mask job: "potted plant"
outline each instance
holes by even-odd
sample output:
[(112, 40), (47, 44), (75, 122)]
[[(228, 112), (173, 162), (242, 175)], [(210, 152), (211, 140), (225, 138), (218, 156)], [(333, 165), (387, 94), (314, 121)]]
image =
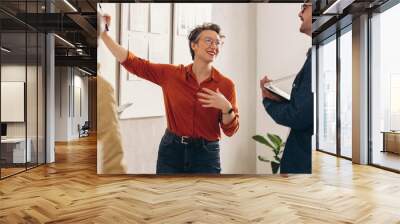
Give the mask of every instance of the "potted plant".
[(274, 155), (274, 160), (269, 160), (261, 156), (257, 156), (259, 160), (265, 162), (270, 162), (273, 174), (277, 173), (280, 166), (281, 157), (280, 159), (280, 157), (283, 152), (283, 147), (284, 149), (285, 144), (279, 136), (274, 134), (267, 133), (267, 138), (261, 135), (254, 135), (252, 138), (256, 141), (260, 143), (265, 145), (273, 151)]

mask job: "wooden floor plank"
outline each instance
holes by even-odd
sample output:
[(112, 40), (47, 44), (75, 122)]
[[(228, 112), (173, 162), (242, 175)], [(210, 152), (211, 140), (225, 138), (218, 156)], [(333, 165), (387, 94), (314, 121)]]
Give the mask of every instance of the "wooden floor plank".
[(56, 145), (56, 163), (42, 166), (0, 181), (0, 223), (211, 223), (386, 223), (400, 223), (400, 175), (368, 166), (355, 165), (348, 161), (318, 152), (313, 152), (313, 175), (295, 175), (287, 177), (276, 176), (174, 177), (130, 176), (126, 175), (100, 176), (96, 175), (96, 138), (93, 136), (69, 143), (60, 143)]

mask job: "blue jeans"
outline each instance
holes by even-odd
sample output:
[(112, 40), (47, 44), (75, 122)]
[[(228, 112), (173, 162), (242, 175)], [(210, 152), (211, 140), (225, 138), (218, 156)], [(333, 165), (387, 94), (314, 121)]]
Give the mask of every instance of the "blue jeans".
[(219, 141), (207, 142), (209, 141), (203, 141), (191, 142), (187, 144), (181, 142), (179, 138), (167, 130), (160, 143), (157, 162), (157, 174), (218, 174), (221, 172), (220, 163), (220, 158), (219, 151), (220, 153)]

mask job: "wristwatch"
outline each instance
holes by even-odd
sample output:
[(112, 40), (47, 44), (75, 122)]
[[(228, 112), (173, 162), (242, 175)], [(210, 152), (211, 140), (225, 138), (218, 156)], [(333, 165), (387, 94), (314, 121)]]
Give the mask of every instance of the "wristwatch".
[(222, 114), (230, 114), (234, 111), (233, 108), (231, 108), (228, 110), (228, 112)]

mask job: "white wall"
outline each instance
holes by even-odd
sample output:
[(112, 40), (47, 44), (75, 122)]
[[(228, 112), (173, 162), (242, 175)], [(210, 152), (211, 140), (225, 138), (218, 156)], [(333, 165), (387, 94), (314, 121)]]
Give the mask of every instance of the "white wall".
[(68, 141), (68, 130), (69, 104), (68, 87), (70, 83), (68, 73), (68, 67), (56, 67), (55, 70), (55, 128), (55, 141)]
[(220, 26), (222, 33), (226, 36), (224, 45), (214, 65), (219, 71), (233, 80), (235, 84), (237, 93), (237, 99), (239, 110), (239, 130), (233, 137), (222, 136), (221, 147), (221, 163), (222, 173), (241, 173), (254, 174), (256, 171), (255, 160), (256, 156), (255, 143), (250, 137), (255, 134), (256, 120), (254, 119), (256, 114), (254, 109), (255, 105), (256, 89), (254, 84), (256, 80), (256, 5), (244, 3), (240, 4), (213, 4), (212, 21)]
[[(109, 82), (116, 91), (117, 93), (117, 83), (119, 71), (119, 65), (117, 61), (110, 51), (108, 51), (106, 47), (102, 41), (98, 41), (97, 58), (97, 62), (100, 63), (100, 67), (98, 68), (98, 72), (105, 80)], [(119, 41), (119, 37), (116, 32), (119, 31), (119, 7), (114, 3), (101, 3), (102, 10), (111, 16), (111, 23), (109, 27), (109, 35), (114, 39)]]
[[(68, 141), (79, 138), (78, 128), (78, 124), (83, 125), (88, 119), (88, 78), (83, 76), (83, 73), (75, 68), (69, 67), (56, 67), (55, 70), (55, 119), (55, 141)], [(80, 103), (76, 100), (80, 100), (74, 96), (78, 96), (77, 87), (81, 89)], [(82, 107), (82, 114), (79, 113), (79, 109), (75, 106), (80, 104)]]
[[(27, 122), (7, 122), (7, 137), (25, 137), (25, 127), (28, 121), (28, 132), (27, 134), (29, 138), (31, 133), (36, 130), (36, 123), (37, 118), (36, 113), (37, 102), (36, 104), (37, 97), (36, 99), (36, 88), (32, 88), (36, 85), (36, 80), (30, 80), (30, 74), (36, 74), (36, 67), (32, 66), (19, 65), (15, 64), (10, 64), (6, 65), (1, 65), (1, 81), (7, 82), (8, 81), (14, 82), (14, 81), (27, 83), (25, 79), (26, 73), (29, 74), (28, 79), (30, 88), (27, 88), (27, 106), (32, 108), (27, 108)], [(1, 108), (1, 110), (6, 110), (10, 108)], [(24, 110), (24, 108), (21, 109)]]
[[(36, 156), (39, 152), (39, 162), (44, 163), (44, 122), (45, 124), (43, 111), (44, 107), (44, 94), (43, 81), (44, 75), (42, 72), (42, 67), (38, 66), (14, 64), (3, 64), (1, 67), (1, 81), (21, 82), (25, 82), (26, 86), (26, 108), (22, 107), (22, 112), (23, 114), (25, 109), (27, 118), (25, 122), (7, 122), (7, 137), (25, 137), (25, 133), (31, 141), (32, 161), (36, 161)], [(3, 108), (0, 110), (10, 110), (10, 108)], [(7, 96), (2, 95), (2, 98)], [(14, 111), (7, 111), (12, 113)]]
[[(296, 73), (300, 70), (306, 58), (307, 49), (311, 47), (311, 38), (299, 32), (299, 29), (301, 21), (298, 17), (298, 13), (300, 8), (300, 4), (265, 4), (257, 4), (257, 81), (253, 84), (258, 88), (260, 79), (266, 74), (270, 74), (272, 78), (277, 78)], [(286, 139), (289, 131), (289, 129), (276, 124), (270, 117), (265, 110), (262, 104), (261, 92), (258, 89), (257, 93), (256, 103), (257, 119), (256, 132), (260, 134), (273, 133), (277, 134)], [(263, 162), (257, 161), (257, 173), (262, 173), (271, 172), (270, 165)], [(266, 156), (268, 158), (272, 158), (272, 153), (261, 145), (257, 144), (257, 154)], [(286, 85), (290, 85), (289, 81)]]
[[(11, 64), (7, 65), (2, 65), (1, 68), (1, 81), (17, 81), (26, 82), (25, 78), (26, 72), (27, 70), (28, 72), (32, 71), (33, 67), (29, 66), (14, 64)], [(25, 135), (26, 122), (8, 122), (7, 125), (7, 136), (10, 137), (24, 137)], [(7, 108), (1, 108), (1, 110), (7, 110)]]
[(88, 77), (83, 75), (85, 75), (85, 74), (75, 68), (74, 69), (74, 80), (73, 84), (74, 86), (74, 90), (73, 94), (75, 94), (76, 95), (72, 96), (74, 99), (74, 105), (73, 110), (75, 110), (75, 113), (73, 113), (72, 125), (71, 134), (73, 138), (79, 138), (78, 125), (79, 124), (81, 128), (81, 126), (86, 122), (84, 121), (88, 121)]

